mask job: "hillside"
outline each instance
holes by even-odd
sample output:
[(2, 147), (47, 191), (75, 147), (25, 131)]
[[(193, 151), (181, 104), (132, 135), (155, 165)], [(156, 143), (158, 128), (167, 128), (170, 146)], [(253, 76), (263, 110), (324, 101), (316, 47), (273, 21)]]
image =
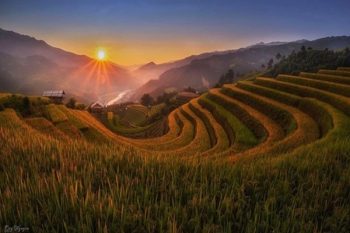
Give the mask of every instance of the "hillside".
[[(333, 105), (346, 114), (350, 111), (347, 104), (350, 91), (350, 87), (346, 75), (350, 74), (343, 70), (333, 71), (321, 70), (319, 74), (307, 73), (300, 73), (301, 77), (284, 75), (279, 75), (276, 79), (263, 77), (250, 81), (241, 81), (236, 84), (226, 84), (220, 89), (210, 89), (209, 92), (183, 106), (171, 114), (169, 119), (170, 127), (168, 134), (172, 134), (180, 128), (180, 133), (172, 137), (165, 136), (165, 142), (162, 138), (156, 139), (158, 143), (154, 146), (154, 150), (170, 150), (169, 153), (175, 150), (177, 153), (194, 154), (200, 152), (211, 155), (217, 153), (229, 155), (234, 154), (234, 159), (243, 156), (265, 153), (285, 153), (298, 147), (318, 141), (322, 138), (331, 135), (333, 131), (338, 132), (334, 129), (335, 115), (338, 111), (329, 105)], [(332, 75), (325, 75), (321, 73), (332, 73)], [(149, 142), (144, 147), (149, 148)]]
[(310, 47), (322, 50), (327, 48), (330, 50), (336, 50), (343, 49), (350, 46), (350, 37), (346, 36), (340, 36), (338, 37), (329, 37), (311, 41), (303, 40), (286, 43), (259, 44), (221, 54), (213, 54), (210, 56), (193, 60), (188, 64), (175, 68), (170, 69), (161, 74), (157, 80), (151, 80), (136, 90), (133, 99), (137, 100), (145, 93), (149, 93), (155, 96), (163, 93), (164, 89), (171, 87), (174, 87), (180, 90), (186, 87), (190, 86), (198, 90), (205, 90), (209, 87), (213, 87), (218, 81), (221, 75), (225, 73), (228, 69), (233, 68), (237, 73), (242, 74), (261, 70), (262, 65), (266, 65), (271, 58), (275, 60), (275, 56), (279, 53), (283, 56), (287, 56), (294, 51), (299, 51), (301, 46)]
[(336, 69), (337, 67), (346, 66), (346, 67), (350, 66), (350, 47), (343, 50), (334, 51), (326, 49), (324, 50), (317, 50), (310, 48), (303, 47), (298, 51), (292, 52), (291, 56), (281, 58), (279, 62), (272, 67), (263, 73), (265, 76), (274, 77), (281, 73), (295, 75), (299, 74), (301, 72), (316, 72), (321, 69)]
[(174, 61), (157, 64), (153, 62), (150, 62), (139, 67), (136, 70), (132, 71), (132, 74), (144, 83), (149, 82), (147, 81), (158, 79), (160, 75), (168, 70), (184, 66), (190, 64), (192, 61), (209, 57), (213, 55), (220, 54), (225, 54), (233, 51), (213, 51), (215, 52), (201, 53), (203, 54), (193, 55), (189, 56), (182, 59), (176, 60)]
[(85, 64), (92, 59), (88, 57), (83, 55), (77, 55), (73, 53), (65, 51), (61, 49), (53, 47), (48, 44), (42, 40), (37, 40), (36, 38), (25, 35), (20, 34), (12, 31), (7, 31), (0, 28), (0, 46), (1, 52), (17, 57), (25, 58), (29, 56), (36, 55), (45, 57), (50, 60), (60, 65), (67, 66), (71, 66), (75, 64)]
[[(147, 149), (155, 150), (177, 155), (184, 154), (196, 154), (202, 150), (202, 154), (213, 155), (217, 153), (225, 155), (234, 155), (235, 159), (242, 156), (266, 153), (284, 153), (307, 144), (317, 144), (329, 137), (339, 130), (336, 122), (348, 119), (346, 116), (350, 111), (348, 104), (350, 93), (349, 68), (340, 68), (336, 70), (321, 70), (317, 73), (301, 72), (300, 76), (280, 75), (276, 78), (269, 78), (261, 77), (248, 81), (240, 81), (236, 84), (226, 84), (221, 88), (213, 88), (198, 98), (194, 99), (178, 108), (170, 114), (168, 119), (169, 131), (163, 136), (150, 139), (131, 139), (115, 135), (100, 123), (96, 126), (97, 120), (93, 120), (94, 124), (90, 125), (94, 117), (85, 111), (67, 109), (64, 105), (49, 104), (48, 100), (32, 96), (28, 111), (32, 113), (25, 117), (32, 121), (32, 117), (49, 120), (56, 127), (62, 123), (84, 138), (84, 133), (92, 135), (91, 131), (103, 133), (95, 140), (114, 140)], [(128, 105), (126, 110), (116, 115), (123, 121), (127, 121), (135, 127), (140, 133), (149, 126), (141, 127), (143, 122), (155, 111), (140, 105)], [(22, 103), (24, 95), (1, 95), (0, 104), (6, 108), (13, 108), (21, 113), (26, 112)], [(65, 133), (64, 128), (57, 128)], [(34, 122), (41, 122), (36, 118)]]
[(140, 104), (123, 104), (122, 106), (118, 107), (109, 106), (108, 112), (99, 116), (99, 119), (110, 129), (117, 134), (127, 137), (132, 138), (150, 138), (154, 137), (161, 136), (167, 131), (167, 121), (166, 117), (161, 114), (162, 109), (164, 108), (164, 104), (155, 105), (149, 108), (144, 106)]
[(100, 62), (86, 56), (79, 55), (56, 48), (49, 45), (45, 42), (31, 37), (13, 32), (0, 29), (0, 86), (2, 91), (6, 91), (36, 95), (40, 95), (44, 90), (63, 89), (70, 95), (74, 95), (87, 102), (94, 101), (101, 96), (110, 93), (117, 93), (135, 87), (141, 84), (127, 70), (118, 65), (108, 61)]
[(31, 97), (28, 105), (23, 96), (0, 95), (0, 105), (7, 108), (0, 111), (0, 139), (2, 146), (0, 153), (0, 191), (2, 195), (0, 202), (0, 217), (8, 223), (19, 222), (32, 226), (34, 232), (77, 232), (92, 228), (96, 232), (123, 231), (159, 232), (163, 231), (184, 232), (304, 232), (349, 232), (350, 201), (349, 197), (350, 93), (350, 68), (339, 68), (335, 70), (321, 70), (317, 73), (302, 73), (298, 76), (280, 75), (276, 78), (259, 77), (254, 80), (225, 85), (219, 89), (214, 89), (169, 113), (169, 131), (161, 137), (152, 139), (129, 139), (114, 134), (87, 112), (68, 109), (63, 106), (50, 104), (47, 100)]

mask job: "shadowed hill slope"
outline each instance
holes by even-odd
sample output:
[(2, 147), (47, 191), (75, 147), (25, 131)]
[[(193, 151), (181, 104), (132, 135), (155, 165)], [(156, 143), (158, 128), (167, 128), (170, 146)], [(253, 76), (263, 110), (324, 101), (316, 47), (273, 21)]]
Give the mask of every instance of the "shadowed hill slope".
[(30, 95), (40, 95), (44, 90), (63, 89), (69, 94), (73, 94), (88, 103), (94, 101), (102, 95), (110, 93), (120, 92), (135, 87), (141, 84), (127, 70), (120, 66), (109, 61), (99, 62), (92, 58), (82, 55), (78, 55), (52, 46), (41, 40), (14, 32), (0, 29), (0, 91), (10, 91), (14, 93), (24, 93)]
[[(159, 79), (151, 80), (139, 88), (135, 92), (134, 99), (138, 100), (143, 94), (148, 93), (155, 96), (162, 94), (165, 89), (170, 88), (176, 88), (179, 90), (190, 86), (198, 90), (205, 90), (214, 86), (218, 81), (220, 77), (230, 69), (234, 70), (236, 74), (246, 74), (250, 72), (265, 70), (261, 66), (267, 66), (268, 61), (272, 58), (275, 62), (279, 60), (275, 56), (279, 54), (286, 57), (295, 51), (299, 51), (302, 46), (316, 50), (324, 50), (326, 49), (335, 51), (350, 47), (350, 36), (339, 36), (337, 37), (328, 37), (310, 41), (305, 40), (285, 43), (269, 44), (257, 45), (226, 52), (227, 53), (216, 54), (206, 57), (195, 59), (185, 65), (169, 69), (160, 75)], [(311, 56), (307, 58), (311, 62), (318, 58), (316, 53), (316, 56)], [(282, 68), (280, 72), (284, 71)]]

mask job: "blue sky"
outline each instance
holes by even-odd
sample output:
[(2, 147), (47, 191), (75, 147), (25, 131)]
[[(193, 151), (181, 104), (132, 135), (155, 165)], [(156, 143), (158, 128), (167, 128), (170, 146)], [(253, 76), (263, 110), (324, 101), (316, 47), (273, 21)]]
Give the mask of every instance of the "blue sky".
[(311, 0), (298, 1), (270, 0), (262, 1), (242, 0), (142, 0), (115, 1), (109, 0), (77, 0), (73, 1), (59, 0), (0, 0), (0, 27), (6, 29), (15, 31), (42, 39), (55, 46), (81, 54), (93, 56), (97, 48), (105, 48), (111, 60), (121, 64), (137, 64), (151, 61), (162, 62), (208, 51), (238, 48), (262, 41), (287, 41), (301, 39), (313, 39), (333, 35), (350, 35), (350, 0), (319, 1)]

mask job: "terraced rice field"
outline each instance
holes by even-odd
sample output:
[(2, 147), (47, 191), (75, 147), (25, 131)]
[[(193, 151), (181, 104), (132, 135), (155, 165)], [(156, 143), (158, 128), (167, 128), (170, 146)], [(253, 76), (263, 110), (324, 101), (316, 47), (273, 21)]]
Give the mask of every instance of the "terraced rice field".
[[(242, 81), (235, 84), (226, 85), (220, 89), (212, 89), (207, 93), (185, 105), (180, 109), (186, 117), (182, 116), (180, 121), (175, 121), (175, 116), (179, 117), (179, 110), (174, 111), (169, 117), (170, 129), (166, 135), (155, 139), (138, 140), (131, 143), (142, 148), (159, 151), (165, 151), (169, 154), (185, 150), (187, 155), (196, 155), (200, 154), (215, 157), (218, 153), (236, 159), (245, 155), (274, 154), (286, 153), (300, 147), (304, 147), (319, 141), (326, 136), (333, 128), (334, 108), (349, 114), (350, 81), (347, 68), (339, 68), (337, 71), (322, 70), (318, 73), (302, 73), (298, 76), (279, 75), (276, 79), (261, 77), (251, 81)], [(160, 142), (157, 146), (151, 145), (156, 142)], [(181, 141), (183, 137), (188, 140)], [(192, 137), (192, 142), (187, 142)]]
[[(163, 153), (169, 155), (202, 155), (209, 156), (226, 155), (237, 158), (247, 155), (253, 155), (265, 153), (284, 153), (317, 141), (324, 137), (334, 126), (332, 122), (333, 117), (329, 108), (333, 106), (346, 114), (350, 114), (349, 102), (350, 90), (349, 72), (347, 68), (340, 68), (336, 70), (321, 70), (317, 73), (302, 73), (298, 76), (279, 75), (276, 79), (260, 77), (250, 81), (242, 81), (235, 84), (225, 85), (220, 89), (212, 89), (207, 93), (174, 111), (168, 116), (169, 131), (161, 137), (145, 139), (132, 139), (117, 135), (109, 130), (86, 112), (68, 109), (63, 106), (58, 106), (51, 104), (46, 106), (46, 116), (59, 131), (71, 138), (82, 138), (104, 142), (109, 141), (120, 142), (137, 147), (144, 151)], [(45, 119), (31, 119), (26, 122), (41, 132), (38, 121), (49, 126)], [(129, 107), (143, 115), (147, 110), (144, 106), (135, 105)], [(142, 128), (149, 129), (151, 126), (134, 128), (139, 133), (143, 133)], [(113, 122), (113, 117), (108, 117), (108, 121)], [(48, 127), (48, 131), (53, 130), (52, 126)]]
[[(349, 188), (350, 139), (350, 68), (340, 68), (336, 70), (321, 70), (317, 73), (302, 73), (298, 76), (280, 75), (276, 78), (261, 77), (213, 89), (170, 113), (168, 117), (168, 131), (163, 136), (145, 139), (136, 139), (120, 136), (111, 131), (86, 111), (72, 110), (63, 106), (46, 105), (45, 118), (39, 117), (23, 119), (10, 109), (0, 112), (0, 139), (1, 146), (0, 181), (0, 219), (10, 223), (17, 221), (35, 226), (48, 222), (41, 231), (70, 232), (107, 232), (112, 231), (133, 232), (349, 232), (350, 210)], [(19, 174), (14, 177), (8, 174)]]

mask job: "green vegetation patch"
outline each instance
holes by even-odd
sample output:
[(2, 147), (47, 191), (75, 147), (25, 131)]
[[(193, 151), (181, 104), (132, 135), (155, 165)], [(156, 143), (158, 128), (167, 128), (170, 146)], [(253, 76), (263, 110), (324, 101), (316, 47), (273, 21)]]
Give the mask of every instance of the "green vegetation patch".
[(337, 75), (322, 74), (318, 73), (311, 73), (301, 72), (300, 75), (300, 77), (304, 77), (317, 80), (321, 80), (333, 82), (337, 83), (350, 85), (350, 79), (349, 77), (345, 77)]
[(294, 84), (298, 84), (316, 88), (319, 89), (331, 92), (333, 93), (350, 97), (350, 86), (346, 85), (339, 84), (331, 82), (316, 80), (311, 79), (303, 78), (297, 76), (279, 75), (277, 78), (277, 80), (294, 83)]
[(189, 103), (189, 108), (195, 113), (197, 117), (201, 119), (204, 124), (204, 125), (209, 136), (210, 146), (213, 147), (217, 142), (217, 140), (214, 128), (213, 127), (210, 122), (209, 118), (198, 108), (197, 109), (198, 105), (199, 104), (195, 104), (192, 102)]
[(328, 70), (322, 69), (317, 72), (321, 74), (335, 75), (339, 76), (350, 77), (350, 71), (334, 70)]
[[(211, 99), (213, 97), (206, 95), (202, 95), (200, 104), (201, 103), (210, 110), (211, 109), (216, 111), (218, 115), (227, 120), (228, 125), (232, 130), (235, 136), (231, 136), (231, 141), (234, 137), (234, 147), (239, 150), (243, 150), (251, 147), (257, 144), (258, 144), (258, 139), (257, 139), (252, 131), (225, 107)], [(228, 133), (231, 134), (233, 133)]]
[(350, 102), (348, 98), (318, 89), (306, 86), (299, 85), (287, 82), (278, 81), (274, 79), (266, 78), (257, 78), (255, 82), (261, 85), (268, 87), (274, 88), (286, 92), (301, 96), (302, 97), (309, 97), (317, 99), (330, 104), (341, 110), (350, 116)]
[(222, 106), (222, 109), (229, 112), (234, 116), (239, 119), (239, 121), (243, 123), (254, 135), (257, 140), (262, 141), (266, 138), (266, 131), (264, 127), (259, 121), (260, 120), (256, 119), (252, 116), (242, 107), (228, 100), (229, 97), (224, 95), (220, 96), (216, 94), (213, 92), (209, 92), (208, 97), (211, 100), (218, 105)]
[(125, 136), (137, 138), (141, 138), (145, 137), (146, 133), (147, 130), (153, 126), (153, 124), (156, 124), (157, 122), (154, 123), (143, 127), (139, 126), (134, 127), (130, 126), (128, 127), (121, 123), (122, 120), (119, 115), (115, 114), (112, 112), (108, 112), (106, 118), (104, 122), (107, 126), (110, 129), (118, 134), (124, 135)]
[(291, 114), (291, 113), (285, 110), (281, 107), (277, 105), (268, 102), (258, 97), (254, 96), (249, 93), (245, 93), (240, 91), (236, 89), (232, 86), (225, 85), (221, 90), (222, 93), (236, 99), (249, 105), (268, 116), (272, 119), (277, 122), (284, 131), (286, 135), (292, 132), (297, 126), (295, 120)]
[(134, 127), (138, 126), (140, 124), (146, 120), (146, 116), (147, 116), (144, 111), (140, 111), (139, 108), (135, 108), (131, 106), (128, 106), (127, 109), (121, 116), (121, 119), (128, 122), (128, 124)]
[(65, 114), (65, 113), (60, 110), (57, 106), (58, 105), (52, 104), (50, 104), (46, 106), (46, 114), (47, 118), (55, 124), (58, 123), (63, 122), (68, 120), (68, 118)]
[(25, 122), (33, 128), (46, 135), (60, 140), (66, 140), (67, 138), (64, 133), (57, 128), (49, 121), (45, 118), (41, 117), (37, 117), (35, 118), (31, 118), (25, 119)]
[(76, 127), (80, 130), (82, 131), (90, 129), (89, 128), (89, 127), (84, 121), (80, 120), (78, 116), (77, 117), (74, 111), (78, 111), (76, 110), (72, 110), (67, 108), (66, 106), (62, 105), (58, 105), (57, 108), (64, 113), (70, 122)]
[(241, 88), (270, 98), (281, 102), (299, 109), (311, 116), (317, 123), (320, 129), (321, 137), (327, 134), (329, 130), (333, 127), (333, 122), (332, 117), (330, 113), (324, 105), (323, 103), (315, 99), (306, 98), (302, 98), (298, 96), (291, 94), (275, 89), (273, 89), (262, 86), (255, 85), (255, 83), (246, 81), (244, 82), (240, 82), (236, 85)]

